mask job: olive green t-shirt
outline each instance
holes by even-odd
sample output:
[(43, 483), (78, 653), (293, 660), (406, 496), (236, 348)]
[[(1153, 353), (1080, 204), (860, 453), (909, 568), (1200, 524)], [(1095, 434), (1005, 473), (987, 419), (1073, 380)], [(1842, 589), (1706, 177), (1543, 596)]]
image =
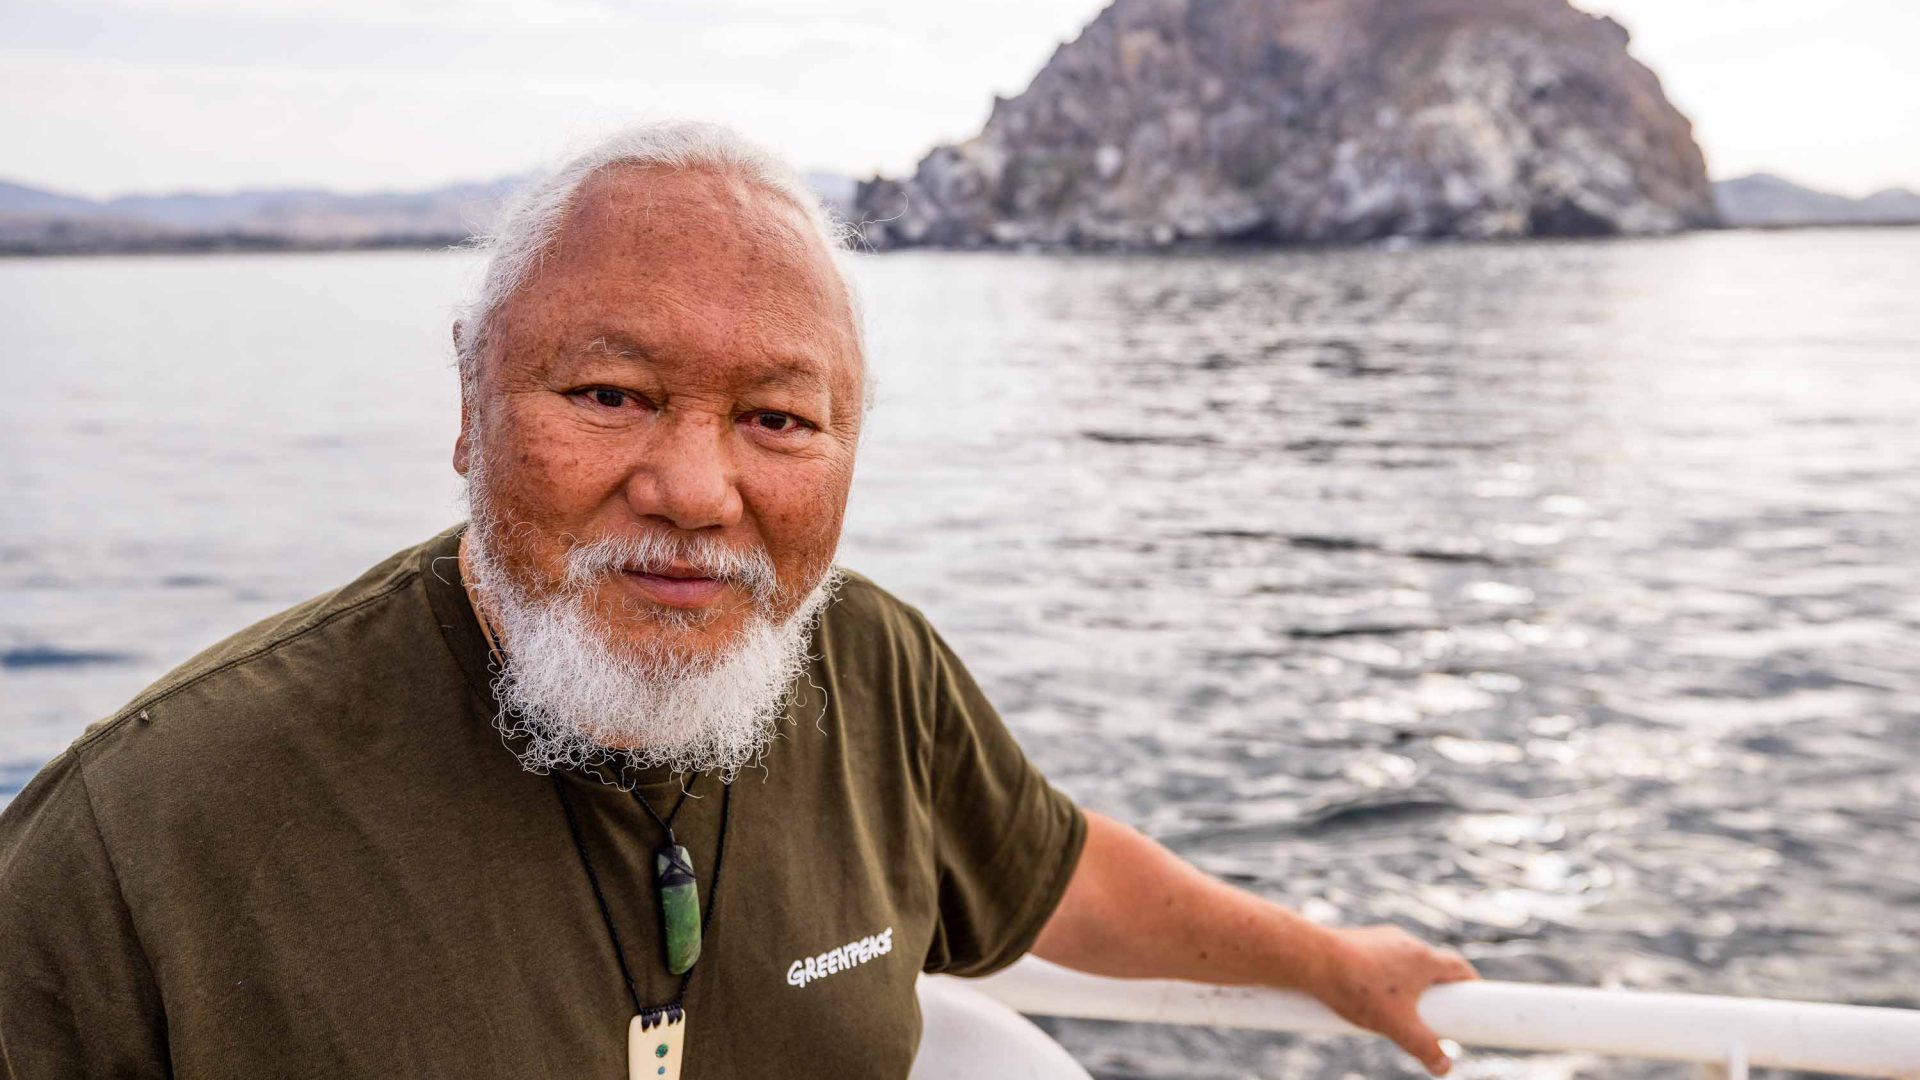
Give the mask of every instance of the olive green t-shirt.
[[(0, 815), (0, 1074), (19, 1077), (625, 1077), (630, 997), (555, 789), (568, 791), (640, 996), (649, 1005), (672, 999), (680, 981), (665, 971), (651, 863), (662, 834), (631, 794), (582, 773), (527, 773), (497, 731), (485, 646), (458, 576), (456, 529), (388, 559), (351, 584), (244, 631), (169, 674), (47, 766)], [(1085, 836), (1082, 815), (1031, 766), (964, 668), (920, 614), (863, 578), (851, 575), (820, 619), (810, 670), (763, 762), (733, 783), (720, 888), (686, 995), (686, 1078), (904, 1076), (918, 1042), (917, 973), (986, 974), (1026, 952), (1065, 891)], [(712, 894), (723, 789), (709, 776), (696, 781), (674, 829), (694, 861), (702, 900)], [(639, 788), (664, 814), (683, 781), (655, 772)]]

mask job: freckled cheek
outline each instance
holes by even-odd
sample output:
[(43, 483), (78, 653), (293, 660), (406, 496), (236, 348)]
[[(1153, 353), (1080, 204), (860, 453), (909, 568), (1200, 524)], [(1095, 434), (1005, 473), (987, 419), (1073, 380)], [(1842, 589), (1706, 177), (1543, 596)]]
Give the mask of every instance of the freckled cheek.
[(516, 498), (530, 515), (556, 520), (589, 515), (610, 500), (620, 498), (628, 471), (621, 454), (610, 453), (610, 447), (582, 437), (570, 424), (549, 421), (523, 424), (507, 465)]
[(828, 462), (809, 462), (755, 471), (741, 477), (740, 490), (745, 508), (756, 524), (783, 577), (824, 568), (821, 564), (830, 556), (839, 538), (852, 472)]

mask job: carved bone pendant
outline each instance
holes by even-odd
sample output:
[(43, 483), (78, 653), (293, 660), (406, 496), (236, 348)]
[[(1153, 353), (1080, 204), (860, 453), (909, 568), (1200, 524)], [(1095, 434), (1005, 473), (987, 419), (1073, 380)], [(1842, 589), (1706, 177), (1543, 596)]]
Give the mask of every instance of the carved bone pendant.
[(629, 1026), (629, 1080), (678, 1080), (685, 1054), (686, 1013), (679, 1005), (634, 1015)]

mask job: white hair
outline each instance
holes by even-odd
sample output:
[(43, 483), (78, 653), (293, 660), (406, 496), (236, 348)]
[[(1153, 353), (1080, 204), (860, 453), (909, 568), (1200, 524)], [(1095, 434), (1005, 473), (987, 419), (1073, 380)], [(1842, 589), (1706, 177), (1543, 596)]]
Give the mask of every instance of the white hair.
[(472, 247), (488, 257), (477, 296), (459, 308), (458, 364), (463, 387), (471, 395), (493, 322), (509, 298), (534, 274), (584, 184), (603, 170), (619, 166), (655, 167), (671, 170), (707, 169), (739, 178), (780, 196), (799, 209), (831, 257), (851, 307), (857, 342), (861, 323), (852, 283), (841, 262), (850, 249), (856, 231), (835, 220), (798, 171), (786, 159), (726, 126), (708, 122), (668, 120), (643, 123), (601, 138), (522, 190), (509, 201), (491, 231), (475, 239)]

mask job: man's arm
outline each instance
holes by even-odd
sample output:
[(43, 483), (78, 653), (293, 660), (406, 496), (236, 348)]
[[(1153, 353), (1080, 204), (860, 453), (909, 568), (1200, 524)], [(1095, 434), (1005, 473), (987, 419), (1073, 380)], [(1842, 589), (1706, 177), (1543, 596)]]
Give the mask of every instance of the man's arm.
[(0, 1080), (50, 1080), (69, 1077), (159, 1078), (169, 1075), (166, 1029), (159, 996), (95, 819), (78, 758), (70, 751), (55, 760), (0, 813)]
[(1432, 1074), (1443, 1075), (1451, 1066), (1436, 1038), (1415, 1011), (1418, 998), (1432, 984), (1477, 978), (1472, 966), (1456, 952), (1433, 948), (1391, 925), (1342, 930), (1319, 926), (1292, 911), (1210, 877), (1130, 827), (1094, 812), (1086, 812), (1086, 844), (1068, 889), (1031, 951), (1040, 957), (1088, 973), (1117, 977), (1182, 979), (1217, 984), (1263, 986), (1307, 991), (1354, 1024), (1383, 1034), (1418, 1059)]

